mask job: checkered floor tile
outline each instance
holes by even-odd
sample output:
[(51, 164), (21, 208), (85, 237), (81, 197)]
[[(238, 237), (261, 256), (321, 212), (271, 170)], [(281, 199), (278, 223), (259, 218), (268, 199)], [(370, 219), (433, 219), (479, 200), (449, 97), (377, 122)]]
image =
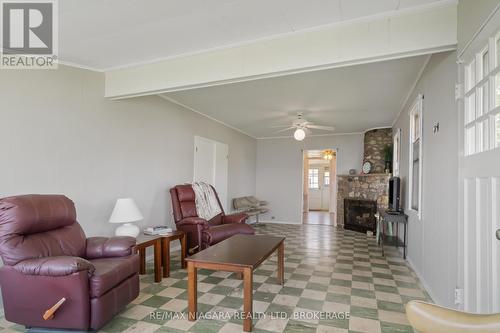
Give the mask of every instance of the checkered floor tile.
[[(253, 285), (254, 291), (253, 311), (262, 315), (254, 320), (253, 332), (413, 332), (406, 319), (404, 304), (412, 299), (429, 300), (428, 296), (415, 275), (395, 249), (386, 247), (386, 256), (382, 257), (380, 249), (373, 239), (363, 234), (334, 228), (329, 226), (311, 225), (260, 224), (255, 226), (256, 234), (285, 235), (285, 286), (278, 285), (276, 277), (277, 257), (273, 255), (254, 271)], [(236, 315), (242, 308), (242, 282), (233, 273), (198, 270), (198, 311), (217, 316), (211, 319), (205, 318), (191, 322), (179, 315), (187, 311), (187, 271), (180, 268), (179, 253), (173, 253), (171, 275), (160, 283), (154, 283), (150, 265), (147, 274), (141, 277), (141, 292), (138, 298), (103, 328), (101, 332), (186, 332), (205, 333), (212, 332), (229, 333), (242, 331), (242, 322)], [(10, 324), (0, 317), (0, 327), (5, 328), (1, 332), (23, 330), (22, 326)]]

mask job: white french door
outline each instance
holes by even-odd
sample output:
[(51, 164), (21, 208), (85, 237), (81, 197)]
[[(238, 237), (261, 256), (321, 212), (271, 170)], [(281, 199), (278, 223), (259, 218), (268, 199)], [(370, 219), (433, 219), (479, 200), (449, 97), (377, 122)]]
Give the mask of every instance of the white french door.
[(317, 210), (328, 211), (330, 204), (330, 173), (329, 169), (322, 166), (310, 166), (309, 181), (309, 210)]
[(460, 204), (461, 240), (463, 255), (463, 307), (465, 311), (484, 313), (500, 312), (500, 242), (496, 237), (496, 230), (500, 229), (500, 45), (498, 32), (500, 28), (500, 14), (498, 13), (486, 25), (460, 57), (464, 62), (460, 67), (460, 73), (464, 94), (460, 106), (460, 125), (459, 137), (463, 147), (460, 156)]
[(228, 145), (220, 142), (197, 136), (195, 136), (194, 143), (194, 166), (193, 181), (202, 181), (210, 184), (214, 186), (225, 211), (227, 211), (230, 206), (228, 202)]

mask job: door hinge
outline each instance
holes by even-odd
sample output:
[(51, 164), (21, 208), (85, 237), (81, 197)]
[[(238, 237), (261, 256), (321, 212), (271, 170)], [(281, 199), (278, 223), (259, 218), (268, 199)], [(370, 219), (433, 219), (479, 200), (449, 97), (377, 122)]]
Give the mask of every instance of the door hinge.
[(455, 86), (455, 100), (457, 101), (463, 98), (463, 84), (459, 83), (458, 82)]

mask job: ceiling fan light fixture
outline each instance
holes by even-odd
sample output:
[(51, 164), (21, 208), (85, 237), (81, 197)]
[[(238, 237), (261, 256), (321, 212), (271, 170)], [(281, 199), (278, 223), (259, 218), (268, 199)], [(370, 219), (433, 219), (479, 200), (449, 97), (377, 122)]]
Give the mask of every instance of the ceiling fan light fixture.
[(329, 149), (322, 151), (323, 159), (328, 161), (332, 160), (335, 155), (335, 152), (333, 150)]
[(294, 133), (294, 139), (298, 141), (303, 141), (306, 135), (305, 130), (301, 128), (297, 128)]

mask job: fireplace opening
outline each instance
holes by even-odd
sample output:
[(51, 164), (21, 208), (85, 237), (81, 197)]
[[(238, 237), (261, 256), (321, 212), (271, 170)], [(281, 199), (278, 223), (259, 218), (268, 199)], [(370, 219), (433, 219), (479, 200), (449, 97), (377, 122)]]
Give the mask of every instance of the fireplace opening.
[(354, 199), (350, 198), (348, 199), (344, 199), (344, 228), (350, 230), (366, 233), (368, 231), (375, 232), (376, 228), (376, 224), (377, 202), (373, 200), (361, 199)]

